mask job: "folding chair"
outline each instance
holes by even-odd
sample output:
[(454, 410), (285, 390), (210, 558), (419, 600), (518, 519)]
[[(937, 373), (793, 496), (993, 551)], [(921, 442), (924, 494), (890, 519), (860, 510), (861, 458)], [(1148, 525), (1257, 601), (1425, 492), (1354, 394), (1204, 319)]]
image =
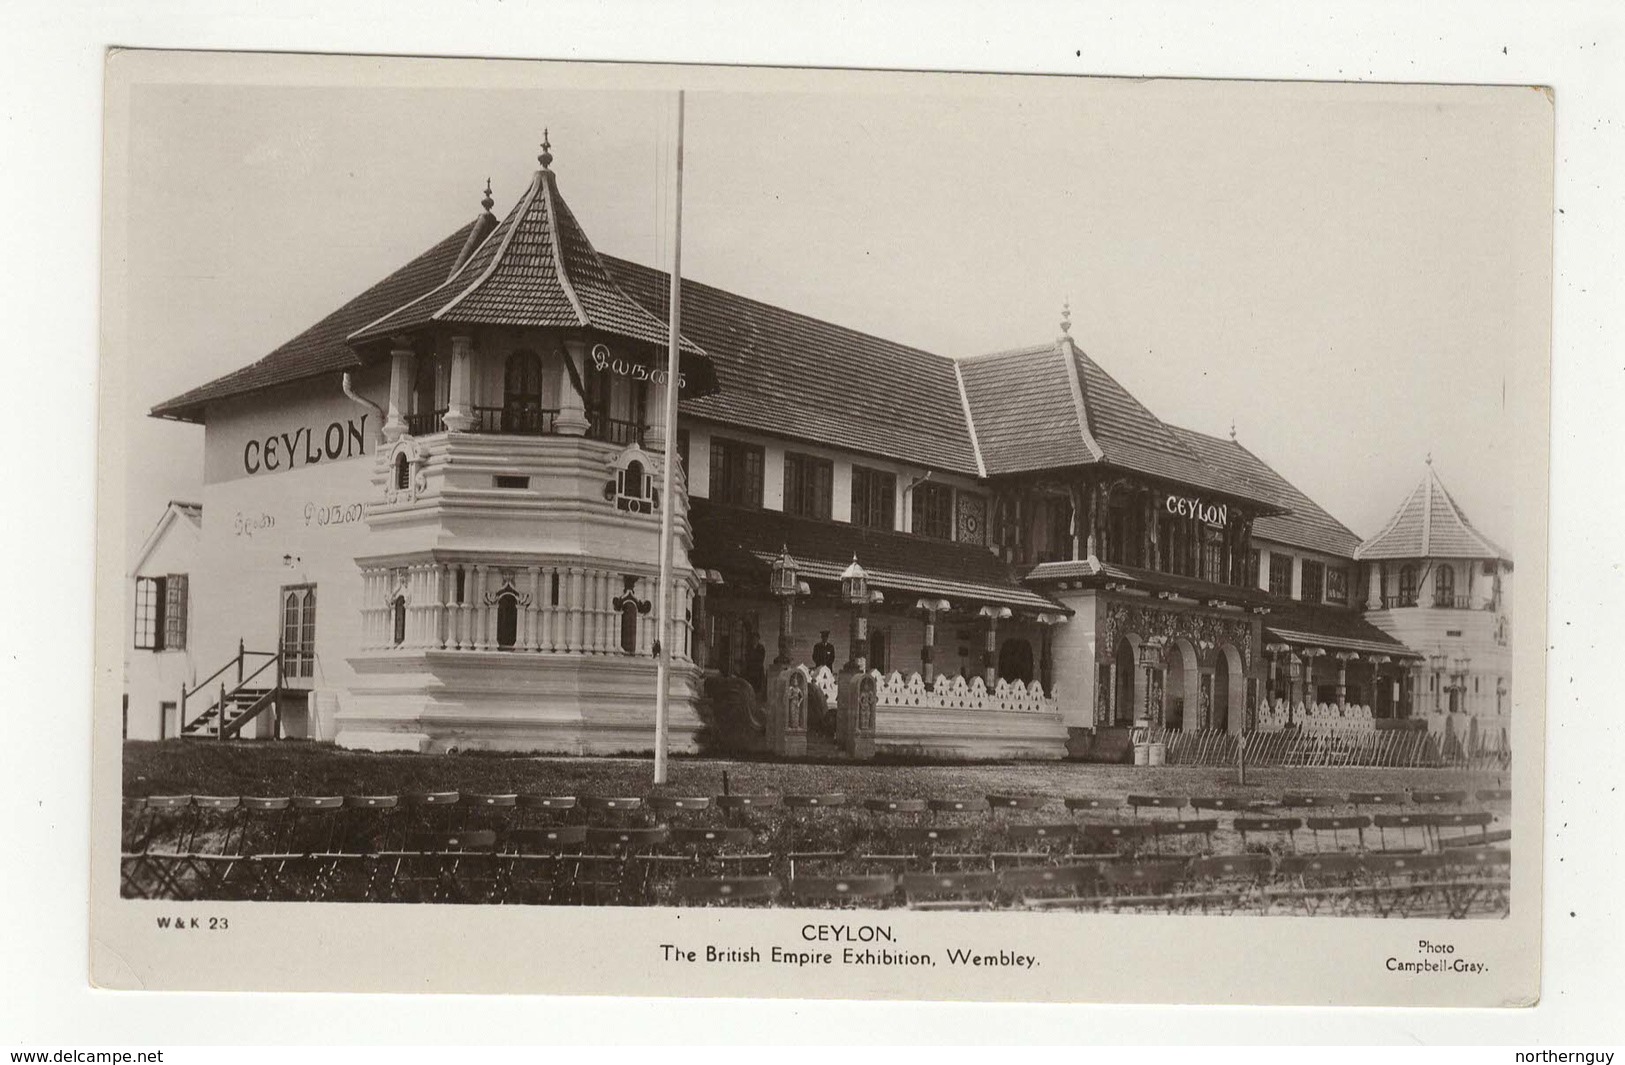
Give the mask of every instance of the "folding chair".
[(1445, 873), (1439, 884), (1439, 892), (1446, 906), (1446, 915), (1456, 920), (1471, 915), (1475, 904), (1482, 902), (1483, 913), (1505, 916), (1510, 907), (1510, 851), (1501, 848), (1487, 847), (1450, 848), (1441, 854)]
[(627, 814), (644, 809), (643, 801), (640, 797), (630, 796), (583, 796), (579, 802), (590, 822), (594, 820), (605, 821), (618, 825), (625, 824)]
[(1510, 802), (1511, 796), (1511, 789), (1481, 789), (1475, 792), (1475, 798), (1481, 802)]
[(674, 815), (704, 811), (711, 807), (711, 798), (706, 796), (650, 796), (645, 800), (645, 804), (658, 818), (668, 818)]
[(1224, 796), (1191, 797), (1189, 804), (1193, 810), (1198, 811), (1208, 810), (1230, 812), (1247, 812), (1254, 809), (1254, 801), (1238, 797)]
[[(1494, 814), (1488, 810), (1441, 813), (1434, 816), (1433, 828), (1436, 844), (1441, 848), (1471, 845), (1467, 842), (1473, 828), (1478, 829), (1478, 838), (1471, 842), (1483, 846), (1490, 842), (1488, 829), (1495, 819)], [(1459, 830), (1448, 838), (1443, 831), (1448, 828)]]
[(1353, 908), (1350, 891), (1361, 868), (1360, 857), (1354, 854), (1335, 853), (1283, 856), (1275, 868), (1275, 878), (1280, 887), (1266, 888), (1266, 907), (1282, 896), (1290, 903), (1295, 902), (1306, 916), (1312, 916), (1329, 907)]
[(870, 813), (882, 815), (893, 815), (910, 818), (910, 823), (916, 822), (927, 810), (927, 800), (918, 798), (895, 798), (871, 797), (863, 801), (863, 808)]
[(1218, 827), (1218, 819), (1193, 819), (1191, 820), (1165, 821), (1160, 820), (1148, 822), (1154, 849), (1159, 855), (1162, 851), (1162, 844), (1165, 839), (1175, 844), (1196, 837), (1199, 850), (1211, 850), (1212, 838)]
[(1288, 792), (1282, 796), (1278, 805), (1281, 810), (1329, 810), (1344, 804), (1344, 800), (1337, 796), (1328, 794), (1314, 793)]
[(926, 801), (933, 820), (938, 820), (944, 815), (958, 816), (979, 814), (985, 812), (987, 808), (985, 801), (965, 798), (934, 798)]
[[(940, 865), (962, 871), (968, 864), (991, 868), (992, 862), (987, 851), (968, 847), (979, 835), (978, 826), (967, 824), (933, 825), (908, 826), (896, 829), (896, 837), (905, 848), (912, 848), (911, 854), (900, 856), (902, 864), (917, 866), (916, 871), (935, 873)], [(869, 860), (879, 856), (868, 855)]]
[(769, 902), (778, 896), (784, 887), (778, 878), (770, 876), (741, 876), (737, 877), (704, 877), (682, 878), (675, 882), (672, 893), (674, 901), (701, 906), (732, 903)]
[(670, 844), (685, 849), (695, 877), (721, 875), (731, 877), (769, 875), (774, 861), (774, 855), (757, 847), (756, 833), (747, 828), (676, 827), (670, 830)]
[(1123, 800), (1114, 797), (1098, 796), (1067, 797), (1062, 801), (1066, 809), (1075, 814), (1080, 812), (1093, 813), (1103, 811), (1120, 809), (1123, 805)]
[(496, 883), (492, 901), (521, 904), (550, 904), (569, 899), (573, 889), (580, 848), (586, 839), (587, 829), (579, 824), (510, 829), (500, 834), (496, 860)]
[(189, 842), (186, 874), (191, 880), (186, 886), (187, 897), (206, 899), (245, 899), (252, 891), (254, 878), (249, 872), (251, 865), (241, 852), (243, 820), (240, 798), (236, 796), (193, 796), (194, 818)]
[(839, 906), (854, 901), (867, 900), (884, 902), (896, 893), (897, 879), (888, 873), (852, 876), (792, 876), (787, 883), (788, 893), (798, 902)]
[(1331, 832), (1334, 852), (1342, 849), (1342, 831), (1352, 831), (1356, 833), (1356, 849), (1364, 848), (1364, 830), (1371, 827), (1371, 818), (1366, 815), (1352, 815), (1354, 816), (1310, 817), (1305, 820), (1312, 835), (1316, 851), (1320, 852), (1321, 832)]
[(999, 887), (999, 876), (991, 871), (939, 873), (904, 873), (900, 881), (905, 903), (910, 909), (925, 910), (956, 910), (993, 908)]
[(1112, 908), (1154, 908), (1173, 912), (1181, 908), (1182, 900), (1176, 895), (1175, 888), (1185, 880), (1188, 874), (1188, 865), (1185, 859), (1149, 858), (1106, 863), (1102, 867), (1103, 878), (1109, 890), (1106, 900)]
[(190, 870), (186, 855), (194, 819), (190, 795), (182, 796), (148, 796), (141, 806), (141, 826), (133, 833), (138, 849), (121, 857), (121, 893), (126, 897), (153, 899), (184, 899)]
[[(1379, 832), (1379, 849), (1383, 851), (1394, 851), (1401, 850), (1420, 851), (1426, 849), (1430, 841), (1430, 830), (1435, 823), (1438, 815), (1428, 812), (1377, 814), (1372, 817), (1372, 822)], [(1420, 829), (1422, 833), (1422, 846), (1412, 846), (1408, 834), (1411, 829)], [(1386, 837), (1389, 831), (1398, 832), (1400, 847), (1390, 848)]]
[(1142, 809), (1173, 810), (1176, 817), (1181, 809), (1190, 804), (1186, 797), (1164, 796), (1129, 795), (1125, 801), (1137, 818)]
[(1350, 792), (1348, 796), (1348, 801), (1357, 813), (1363, 807), (1402, 807), (1408, 804), (1409, 798), (1405, 792)]
[(460, 793), (456, 791), (440, 791), (436, 792), (414, 792), (403, 795), (403, 808), (401, 812), (401, 829), (403, 837), (422, 832), (451, 832), (460, 827)]
[(508, 793), (490, 794), (466, 794), (461, 796), (460, 803), (464, 813), (462, 828), (468, 830), (483, 828), (498, 830), (510, 827), (517, 807), (518, 794)]
[(1015, 823), (1004, 826), (1003, 833), (1013, 844), (1023, 845), (1024, 849), (1016, 851), (995, 851), (989, 857), (995, 869), (1002, 863), (1007, 865), (1024, 864), (1052, 864), (1070, 852), (1071, 845), (1078, 835), (1078, 825), (1075, 821), (1046, 824), (1029, 824)]
[(1466, 801), (1467, 792), (1462, 790), (1452, 791), (1420, 790), (1412, 790), (1411, 795), (1411, 801), (1418, 805), (1460, 805)]
[(1214, 910), (1226, 914), (1233, 914), (1248, 904), (1262, 902), (1262, 890), (1272, 871), (1272, 860), (1268, 854), (1245, 854), (1241, 855), (1206, 855), (1193, 858), (1187, 871), (1194, 894), (1190, 901), (1203, 912)]
[(292, 799), (288, 796), (241, 796), (240, 806), (243, 816), (242, 849), (244, 854), (253, 855), (287, 850), (287, 834), (291, 823), (289, 815)]
[(541, 817), (544, 823), (558, 823), (562, 817), (567, 819), (571, 811), (577, 810), (578, 802), (575, 796), (552, 795), (533, 793), (522, 793), (516, 796), (516, 827), (535, 827), (532, 817)]
[(1044, 796), (999, 794), (990, 794), (985, 797), (989, 810), (995, 813), (1018, 811), (1035, 811), (1043, 808), (1050, 800)]
[(1086, 823), (1080, 825), (1079, 834), (1088, 855), (1111, 856), (1134, 853), (1143, 842), (1151, 836), (1152, 829), (1148, 823)]
[(1377, 853), (1364, 855), (1360, 866), (1367, 882), (1362, 892), (1371, 900), (1375, 916), (1409, 916), (1427, 901), (1428, 896), (1438, 891), (1437, 875), (1444, 866), (1445, 860), (1442, 854), (1412, 854)]
[(807, 818), (821, 815), (822, 811), (840, 809), (846, 805), (845, 793), (832, 792), (818, 794), (784, 795), (782, 805), (793, 813), (784, 826), (785, 833), (784, 848), (788, 871), (793, 878), (797, 873), (797, 867), (816, 864), (839, 862), (849, 857), (850, 847), (833, 845), (839, 840), (817, 830), (828, 825), (814, 826)]
[(576, 881), (583, 902), (590, 904), (638, 904), (647, 902), (652, 863), (638, 860), (669, 839), (669, 830), (664, 826), (646, 827), (587, 827), (586, 832), (586, 849), (582, 852)]
[(380, 863), (394, 862), (394, 871), (389, 883), (390, 895), (395, 901), (442, 903), (475, 903), (489, 901), (496, 888), (496, 834), (494, 830), (431, 832), (414, 833), (403, 851), (377, 855)]
[(1097, 862), (1059, 866), (1029, 866), (1001, 870), (999, 882), (1014, 904), (1034, 909), (1093, 907), (1099, 900), (1098, 888), (1102, 878), (1101, 867)]
[(1303, 827), (1303, 819), (1296, 817), (1250, 817), (1236, 816), (1232, 822), (1232, 827), (1240, 836), (1243, 849), (1248, 848), (1248, 835), (1262, 835), (1274, 838), (1283, 838), (1288, 848), (1295, 851), (1295, 833)]
[(400, 801), (397, 795), (351, 795), (344, 798), (345, 816), (339, 849), (355, 852), (376, 852), (394, 848), (399, 845), (392, 830), (397, 826)]

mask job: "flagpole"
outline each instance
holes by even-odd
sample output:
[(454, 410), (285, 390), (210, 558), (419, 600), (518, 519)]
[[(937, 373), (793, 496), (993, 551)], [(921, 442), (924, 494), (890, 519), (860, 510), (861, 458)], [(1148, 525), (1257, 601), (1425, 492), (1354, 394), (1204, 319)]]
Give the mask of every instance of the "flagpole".
[(668, 714), (671, 651), (670, 628), (671, 617), (672, 543), (674, 528), (674, 493), (680, 361), (680, 310), (683, 159), (684, 92), (677, 93), (676, 180), (674, 206), (674, 232), (672, 265), (670, 273), (670, 312), (665, 400), (665, 453), (662, 464), (661, 522), (659, 548), (659, 576), (656, 630), (658, 634), (654, 764), (654, 784), (663, 784), (667, 782)]

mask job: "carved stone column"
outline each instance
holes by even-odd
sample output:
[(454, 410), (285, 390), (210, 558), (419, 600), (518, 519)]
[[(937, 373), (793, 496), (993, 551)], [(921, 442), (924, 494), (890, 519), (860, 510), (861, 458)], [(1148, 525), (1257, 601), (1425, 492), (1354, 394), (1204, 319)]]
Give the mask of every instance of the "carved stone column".
[(448, 409), (442, 420), (447, 430), (455, 432), (468, 431), (474, 424), (472, 405), (472, 363), (473, 357), (471, 336), (462, 335), (451, 337), (452, 351), (449, 386)]
[(385, 440), (392, 443), (405, 433), (407, 428), (405, 417), (410, 401), (410, 393), (415, 359), (413, 351), (403, 344), (391, 351), (391, 374), (386, 418), (383, 428)]
[(560, 412), (556, 421), (557, 432), (562, 435), (580, 436), (585, 434), (589, 427), (583, 392), (586, 379), (585, 359), (587, 345), (580, 341), (565, 342), (560, 352), (561, 376), (559, 392)]

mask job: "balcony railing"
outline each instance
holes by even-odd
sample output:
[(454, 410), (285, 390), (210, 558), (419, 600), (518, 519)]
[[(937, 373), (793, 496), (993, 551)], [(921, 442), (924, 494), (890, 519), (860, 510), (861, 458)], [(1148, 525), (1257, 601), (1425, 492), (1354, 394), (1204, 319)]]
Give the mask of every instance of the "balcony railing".
[(554, 408), (516, 407), (489, 407), (475, 406), (470, 409), (473, 419), (469, 432), (534, 436), (556, 435), (559, 410)]
[(447, 412), (442, 408), (431, 412), (407, 414), (406, 418), (407, 432), (414, 436), (426, 435), (441, 431), (443, 427), (442, 416)]
[(1471, 599), (1467, 596), (1458, 596), (1436, 595), (1433, 601), (1433, 606), (1438, 609), (1449, 609), (1466, 610), (1472, 608)]
[(590, 438), (618, 445), (643, 444), (645, 427), (638, 422), (604, 417), (594, 417), (591, 422), (587, 434)]
[(1382, 604), (1384, 609), (1389, 609), (1415, 607), (1419, 604), (1415, 593), (1398, 595), (1382, 596)]
[[(558, 435), (559, 408), (488, 406), (472, 406), (470, 410), (472, 421), (467, 431), (476, 433), (529, 436), (545, 436)], [(618, 445), (643, 444), (646, 427), (636, 421), (595, 416), (590, 421), (586, 434), (589, 438)], [(431, 412), (406, 415), (407, 431), (414, 436), (442, 432), (445, 407)]]

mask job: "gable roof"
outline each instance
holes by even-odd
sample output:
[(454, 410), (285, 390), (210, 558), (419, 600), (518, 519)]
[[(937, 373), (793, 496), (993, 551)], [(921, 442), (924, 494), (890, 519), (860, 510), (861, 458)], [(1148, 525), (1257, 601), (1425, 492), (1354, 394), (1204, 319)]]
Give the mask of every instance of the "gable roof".
[(194, 502), (171, 500), (131, 561), (129, 567), (128, 574), (133, 576), (139, 574), (170, 528), (178, 521), (187, 522), (195, 531), (201, 529), (202, 517), (202, 505)]
[(358, 327), (438, 286), (474, 243), (490, 233), (497, 222), (489, 213), (482, 214), (254, 363), (158, 404), (151, 411), (151, 416), (202, 423), (206, 403), (326, 373), (360, 366), (363, 360), (348, 343), (348, 335)]
[[(698, 340), (711, 358), (720, 389), (712, 395), (682, 398), (683, 416), (870, 453), (935, 469), (977, 476), (979, 472), (952, 359), (809, 317), (685, 278), (682, 282), (682, 320), (684, 332)], [(669, 273), (606, 255), (603, 261), (626, 289), (648, 305), (664, 311), (669, 295)]]
[(1209, 463), (1235, 482), (1248, 484), (1254, 492), (1272, 500), (1287, 512), (1255, 518), (1252, 530), (1253, 538), (1302, 548), (1351, 560), (1360, 542), (1359, 537), (1253, 453), (1233, 439), (1225, 439), (1178, 427), (1169, 427)]
[[(668, 325), (622, 289), (607, 268), (559, 192), (556, 177), (548, 167), (551, 156), (543, 154), (543, 165), (509, 214), (455, 272), (435, 289), (374, 319), (349, 335), (350, 342), (360, 344), (434, 323), (584, 329), (663, 350), (669, 342)], [(705, 353), (685, 336), (680, 343), (685, 354), (702, 360)], [(697, 362), (691, 371), (705, 372)]]
[(1099, 464), (1160, 478), (1271, 507), (1279, 506), (1276, 493), (1246, 477), (1234, 476), (1234, 462), (1214, 463), (1181, 432), (1162, 422), (1066, 335), (1055, 342), (961, 359), (958, 363), (975, 432), (988, 476), (1060, 467)]
[(1510, 562), (1510, 555), (1476, 530), (1467, 517), (1442, 484), (1430, 460), (1418, 485), (1406, 498), (1384, 528), (1357, 548), (1355, 558), (1365, 560), (1444, 558), (1492, 559)]

